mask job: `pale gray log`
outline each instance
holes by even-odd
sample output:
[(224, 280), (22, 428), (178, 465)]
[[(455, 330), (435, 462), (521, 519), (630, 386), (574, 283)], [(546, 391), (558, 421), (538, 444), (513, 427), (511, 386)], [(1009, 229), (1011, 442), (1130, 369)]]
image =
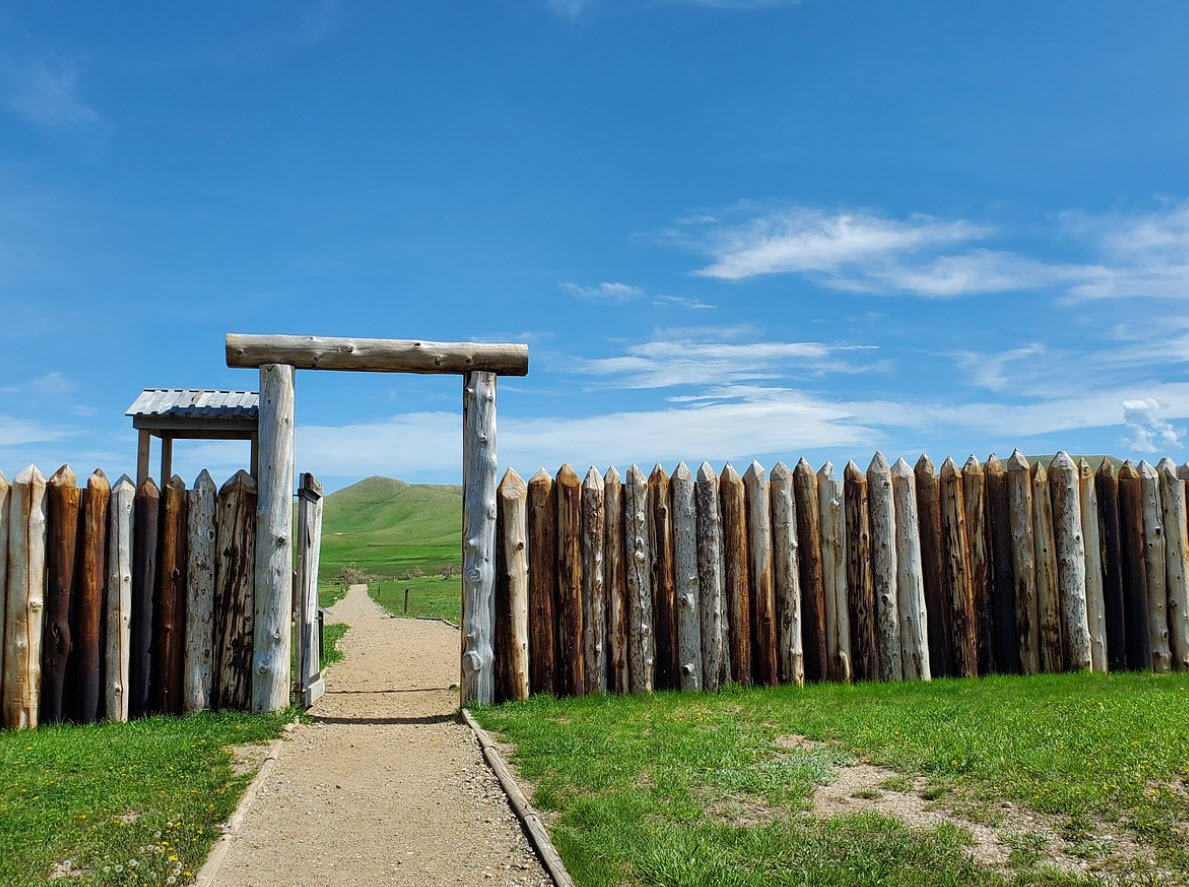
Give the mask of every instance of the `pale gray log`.
[(778, 656), (781, 682), (804, 686), (804, 656), (802, 631), (799, 546), (793, 472), (782, 460), (773, 467), (769, 481), (773, 544), (773, 571), (777, 618)]
[(582, 560), (583, 654), (584, 658), (585, 692), (590, 694), (607, 692), (606, 593), (605, 562), (606, 541), (605, 536), (606, 512), (604, 479), (597, 469), (590, 467), (582, 486), (582, 513), (581, 536)]
[(1090, 638), (1091, 666), (1094, 672), (1104, 673), (1108, 672), (1108, 662), (1103, 570), (1097, 489), (1095, 472), (1084, 458), (1078, 461), (1078, 479), (1080, 515), (1085, 554), (1087, 624)]
[(1149, 630), (1152, 650), (1154, 672), (1166, 672), (1171, 669), (1172, 659), (1168, 614), (1166, 544), (1163, 523), (1163, 510), (1159, 476), (1155, 469), (1146, 461), (1141, 461), (1138, 466), (1144, 527), (1144, 556), (1147, 573), (1149, 608)]
[(1166, 577), (1170, 647), (1173, 665), (1178, 670), (1189, 670), (1189, 536), (1186, 524), (1186, 498), (1184, 482), (1177, 476), (1175, 463), (1166, 457), (1157, 465), (1160, 476), (1166, 551)]
[(38, 724), (41, 678), (41, 656), (45, 595), (47, 528), (46, 480), (34, 465), (30, 465), (17, 474), (10, 485), (9, 505), (7, 587), (3, 689), (3, 725), (7, 728), (36, 728)]
[(634, 463), (629, 470), (624, 485), (625, 515), (625, 562), (629, 609), (629, 671), (631, 693), (646, 693), (652, 691), (654, 684), (655, 644), (653, 617), (649, 523), (648, 479)]
[(930, 660), (928, 643), (927, 620), (915, 478), (915, 470), (901, 457), (890, 469), (895, 513), (896, 574), (896, 599), (899, 612), (899, 629), (903, 678), (907, 680), (931, 680)]
[(9, 520), (9, 497), (10, 485), (3, 471), (0, 471), (0, 725), (2, 725), (2, 702), (5, 644), (5, 631), (7, 604), (7, 579)]
[(496, 398), (497, 378), (494, 372), (468, 372), (463, 383), (463, 533), (462, 648), (460, 689), (462, 706), (494, 702), (494, 671), (493, 648), (495, 609), (494, 599), (497, 471), (496, 429)]
[(867, 472), (872, 554), (872, 572), (876, 609), (876, 624), (880, 678), (884, 681), (898, 681), (904, 678), (898, 599), (897, 527), (891, 469), (883, 454), (877, 451), (870, 463)]
[(627, 692), (630, 669), (627, 646), (627, 627), (628, 623), (626, 577), (625, 572), (623, 487), (620, 474), (615, 466), (610, 466), (604, 476), (605, 516), (605, 552), (607, 609), (606, 626), (608, 666), (608, 691), (614, 693)]
[(700, 625), (703, 657), (702, 664), (703, 685), (706, 690), (718, 690), (724, 683), (724, 657), (723, 616), (725, 609), (723, 577), (722, 533), (718, 476), (709, 463), (703, 462), (699, 468), (696, 482), (697, 530), (697, 551), (700, 597)]
[(214, 590), (217, 555), (216, 550), (216, 511), (217, 489), (208, 471), (204, 469), (195, 481), (193, 489), (187, 493), (187, 588), (186, 603), (182, 708), (185, 713), (211, 709), (214, 677)]
[(107, 720), (115, 722), (128, 721), (131, 637), (133, 521), (135, 488), (130, 478), (124, 474), (112, 488), (109, 509), (107, 578), (104, 712)]
[(778, 632), (773, 575), (772, 531), (770, 509), (770, 488), (766, 470), (757, 460), (753, 459), (743, 477), (747, 500), (748, 549), (752, 631), (752, 661), (755, 665), (757, 682), (774, 685), (779, 682)]
[(844, 488), (842, 479), (836, 476), (832, 463), (828, 461), (818, 471), (818, 486), (823, 578), (826, 608), (827, 646), (831, 680), (849, 683), (851, 676), (850, 626), (847, 594), (844, 503)]
[(298, 679), (303, 707), (309, 708), (325, 692), (325, 683), (321, 675), (318, 614), (318, 584), (323, 512), (323, 488), (321, 483), (312, 473), (302, 473), (298, 504), (298, 550), (299, 606), (297, 635), (298, 639)]
[(697, 518), (693, 477), (687, 465), (680, 461), (670, 479), (670, 490), (673, 527), (675, 581), (676, 585), (679, 676), (680, 687), (684, 690), (699, 690), (703, 685), (702, 639), (700, 621), (701, 606), (698, 563)]
[(1087, 603), (1085, 546), (1082, 531), (1078, 469), (1067, 452), (1059, 451), (1050, 466), (1050, 489), (1058, 570), (1058, 582), (1066, 667), (1072, 670), (1089, 670), (1092, 666), (1092, 658)]
[(1039, 673), (1041, 668), (1036, 569), (1036, 554), (1033, 530), (1033, 514), (1031, 468), (1026, 458), (1016, 448), (1005, 464), (1008, 480), (1009, 508), (1009, 521), (1011, 533), (1011, 551), (1015, 584), (1014, 599), (1018, 639), (1018, 646), (1022, 672), (1027, 675)]
[[(508, 671), (508, 685), (511, 700), (527, 699), (530, 692), (528, 633), (527, 494), (527, 486), (517, 472), (509, 467), (497, 490), (499, 514), (502, 527), (503, 562), (505, 573), (507, 599), (505, 603), (509, 628), (506, 640), (510, 643), (510, 649), (500, 653)], [(587, 668), (587, 691), (592, 691), (590, 672)]]
[(1036, 587), (1041, 669), (1047, 673), (1059, 672), (1065, 667), (1062, 642), (1062, 624), (1056, 547), (1054, 538), (1052, 505), (1048, 483), (1048, 473), (1043, 463), (1038, 462), (1032, 466), (1033, 543), (1036, 562)]

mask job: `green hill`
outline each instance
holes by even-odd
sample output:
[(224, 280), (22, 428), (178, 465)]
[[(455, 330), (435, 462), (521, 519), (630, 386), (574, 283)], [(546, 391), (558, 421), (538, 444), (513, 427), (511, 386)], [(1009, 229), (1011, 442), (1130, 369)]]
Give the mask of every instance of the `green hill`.
[(352, 566), (373, 577), (393, 577), (417, 567), (429, 574), (446, 565), (458, 565), (461, 559), (461, 527), (462, 493), (460, 485), (417, 485), (390, 478), (370, 477), (327, 496), (324, 505), (320, 574), (324, 580), (337, 579), (344, 567)]

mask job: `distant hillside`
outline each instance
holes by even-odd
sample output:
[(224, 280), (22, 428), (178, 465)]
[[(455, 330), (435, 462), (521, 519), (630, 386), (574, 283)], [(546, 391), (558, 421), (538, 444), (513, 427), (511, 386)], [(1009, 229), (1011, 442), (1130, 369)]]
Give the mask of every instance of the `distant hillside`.
[(355, 566), (367, 574), (379, 577), (391, 577), (417, 566), (430, 574), (443, 565), (460, 563), (462, 490), (460, 486), (409, 484), (396, 479), (376, 476), (366, 479), (329, 495), (325, 499), (320, 573), (324, 579), (336, 578), (344, 566)]

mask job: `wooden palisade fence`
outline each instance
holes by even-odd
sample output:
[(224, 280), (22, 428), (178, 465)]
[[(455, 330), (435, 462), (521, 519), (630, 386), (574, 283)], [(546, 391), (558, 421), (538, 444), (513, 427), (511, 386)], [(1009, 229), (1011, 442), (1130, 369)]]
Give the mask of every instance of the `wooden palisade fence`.
[(704, 462), (694, 474), (683, 462), (669, 475), (658, 465), (648, 477), (639, 469), (590, 471), (583, 482), (568, 464), (553, 477), (541, 469), (527, 484), (511, 469), (505, 475), (498, 494), (495, 656), (498, 700), (522, 699), (533, 693), (571, 695), (721, 688), (725, 683), (772, 685), (824, 680), (908, 680), (1001, 673), (1189, 669), (1189, 529), (1186, 516), (1189, 466), (1105, 461), (1097, 469), (1064, 453), (1032, 465), (1018, 450), (1006, 460), (969, 458), (961, 468), (948, 457), (938, 469), (923, 455), (914, 467), (876, 454), (865, 472), (852, 462), (839, 472), (828, 462), (816, 474), (802, 458), (793, 469), (752, 463), (742, 476), (728, 463), (719, 473)]
[[(60, 722), (122, 721), (151, 714), (180, 714), (207, 709), (251, 707), (257, 615), (255, 596), (257, 501), (256, 482), (241, 470), (218, 490), (205, 470), (190, 490), (176, 475), (160, 490), (150, 478), (137, 490), (126, 475), (111, 486), (102, 471), (93, 472), (82, 489), (67, 465), (47, 479), (31, 465), (10, 481), (0, 472), (0, 711), (4, 727), (29, 727)], [(305, 572), (316, 569), (321, 520), (319, 484), (305, 474), (302, 507)], [(318, 663), (303, 662), (301, 688), (318, 679)], [(303, 591), (316, 595), (316, 571)], [(289, 658), (284, 659), (285, 681), (289, 681)], [(318, 649), (312, 640), (302, 648)]]

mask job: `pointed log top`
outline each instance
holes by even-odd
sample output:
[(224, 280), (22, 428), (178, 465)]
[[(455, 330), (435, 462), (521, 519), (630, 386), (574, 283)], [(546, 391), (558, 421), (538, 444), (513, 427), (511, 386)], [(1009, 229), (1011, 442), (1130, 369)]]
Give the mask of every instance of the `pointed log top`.
[(672, 475), (672, 479), (678, 479), (684, 481), (692, 480), (692, 475), (688, 466), (684, 461), (680, 461), (676, 467)]
[(1177, 468), (1175, 462), (1169, 457), (1166, 456), (1160, 459), (1156, 467), (1159, 473), (1171, 479), (1177, 479)]
[(604, 478), (604, 485), (618, 484), (621, 480), (621, 476), (616, 466), (612, 465), (607, 469)]
[(931, 474), (935, 473), (934, 464), (927, 454), (922, 453), (915, 466), (915, 471), (918, 473), (927, 473)]
[(154, 498), (159, 498), (160, 492), (155, 480), (151, 477), (147, 477), (145, 481), (141, 483), (137, 491), (138, 496)]
[(310, 472), (301, 472), (299, 479), (299, 491), (308, 493), (316, 497), (321, 497), (323, 493), (323, 485), (316, 475)]
[(583, 481), (583, 488), (600, 491), (604, 491), (604, 481), (602, 475), (597, 468), (591, 466)]
[(1138, 466), (1138, 473), (1141, 478), (1154, 478), (1158, 476), (1154, 467), (1146, 460), (1141, 460)]
[(1028, 461), (1018, 448), (1012, 452), (1006, 463), (1006, 467), (1007, 471), (1027, 471), (1031, 468)]
[(820, 468), (817, 473), (817, 478), (822, 479), (833, 480), (835, 475), (834, 467), (828, 459)]
[(766, 470), (758, 460), (753, 460), (748, 467), (743, 477), (744, 483), (755, 483), (762, 482), (767, 474)]
[[(256, 482), (247, 471), (240, 468), (232, 477), (228, 479), (220, 489), (220, 496), (237, 489), (255, 492), (256, 488)], [(151, 478), (146, 482), (151, 484)]]
[(699, 467), (697, 475), (697, 483), (704, 483), (717, 482), (718, 476), (708, 461), (703, 461)]
[(1128, 459), (1121, 464), (1118, 473), (1119, 480), (1128, 479), (1137, 479), (1139, 475), (1133, 463)]
[(1189, 480), (1189, 462), (1182, 464), (1178, 469), (1177, 473), (1178, 477), (1184, 480)]
[(968, 473), (977, 474), (983, 472), (983, 465), (975, 454), (971, 453), (962, 468), (963, 474)]
[(34, 464), (30, 464), (20, 471), (14, 478), (12, 484), (40, 484), (44, 483), (45, 478)]
[(113, 486), (113, 492), (122, 492), (130, 490), (134, 493), (135, 491), (135, 486), (131, 478), (126, 474), (122, 474)]
[(216, 486), (208, 470), (204, 468), (195, 479), (193, 487), (195, 491), (208, 491), (215, 492)]
[(890, 472), (893, 477), (904, 478), (908, 478), (913, 477), (913, 469), (903, 457), (899, 457), (896, 461), (890, 468)]
[(171, 477), (166, 486), (170, 490), (184, 492), (187, 490), (187, 486), (184, 480), (178, 475), (176, 474)]
[(1115, 479), (1117, 474), (1111, 457), (1105, 457), (1099, 467), (1096, 476), (1104, 479)]
[(89, 477), (87, 483), (87, 489), (102, 494), (110, 491), (110, 484), (105, 474), (102, 469), (96, 468)]
[(1083, 456), (1077, 463), (1077, 470), (1079, 478), (1088, 478), (1093, 477), (1094, 472), (1089, 463)]
[(49, 479), (47, 483), (52, 486), (68, 486), (72, 487), (77, 485), (77, 477), (75, 473), (68, 464), (60, 467)]
[(669, 478), (668, 475), (662, 465), (658, 461), (655, 465), (649, 477), (651, 483), (667, 483)]
[(1031, 468), (1031, 476), (1034, 483), (1040, 484), (1047, 482), (1048, 473), (1043, 461), (1038, 460)]
[(540, 467), (529, 479), (529, 484), (552, 484), (552, 476), (548, 473), (544, 467)]
[(633, 463), (628, 470), (626, 482), (629, 485), (642, 487), (647, 485), (647, 478), (637, 464)]
[(731, 463), (727, 461), (720, 475), (720, 483), (741, 483), (741, 478)]
[(792, 471), (783, 460), (779, 460), (773, 467), (770, 473), (771, 480), (782, 480), (791, 479), (793, 475)]
[(524, 481), (514, 468), (509, 467), (506, 471), (496, 491), (503, 494), (507, 497), (517, 497), (524, 494), (527, 490), (527, 486)]
[(560, 486), (565, 486), (576, 487), (580, 485), (580, 480), (569, 463), (564, 463), (557, 472), (556, 479), (556, 483)]
[(868, 473), (878, 473), (882, 474), (890, 472), (890, 466), (882, 451), (877, 450), (874, 454), (868, 466)]
[(992, 475), (1002, 474), (1004, 470), (1003, 465), (995, 453), (991, 453), (984, 464), (985, 474)]
[(848, 460), (844, 467), (843, 474), (845, 480), (852, 483), (857, 483), (861, 481), (865, 483), (866, 477), (853, 460)]
[(1049, 467), (1050, 473), (1074, 474), (1076, 471), (1076, 465), (1068, 452), (1061, 450), (1055, 456)]
[(939, 473), (941, 477), (954, 477), (959, 475), (959, 471), (956, 464), (951, 456), (947, 455), (946, 459), (943, 462)]
[(3, 471), (4, 470), (0, 470), (0, 494), (9, 488), (9, 483), (7, 478)]

